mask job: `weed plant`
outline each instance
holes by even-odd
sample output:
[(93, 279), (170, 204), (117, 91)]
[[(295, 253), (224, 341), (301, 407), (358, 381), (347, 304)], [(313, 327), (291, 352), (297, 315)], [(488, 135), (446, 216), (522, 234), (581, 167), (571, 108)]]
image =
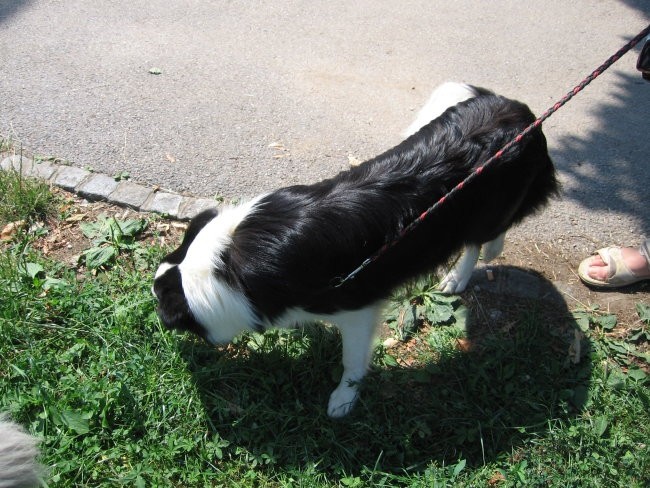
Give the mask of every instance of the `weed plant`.
[[(647, 378), (620, 361), (606, 343), (597, 310), (580, 315), (525, 302), (511, 314), (507, 324), (486, 325), (475, 312), (459, 323), (454, 304), (447, 320), (431, 326), (426, 320), (411, 326), (404, 341), (394, 348), (378, 347), (359, 403), (349, 418), (336, 422), (325, 416), (328, 396), (340, 377), (340, 338), (332, 328), (316, 325), (301, 329), (245, 335), (229, 346), (213, 348), (189, 336), (161, 329), (150, 288), (152, 274), (166, 250), (153, 246), (122, 250), (106, 272), (82, 273), (33, 252), (29, 237), (4, 245), (0, 265), (0, 408), (41, 438), (42, 461), (48, 468), (49, 486), (102, 486), (355, 487), (402, 486), (421, 487), (536, 486), (643, 487), (650, 478), (650, 401)], [(582, 354), (574, 361), (566, 354), (582, 325)], [(426, 287), (413, 296), (400, 297), (400, 302), (425, 304)], [(463, 340), (472, 347), (458, 347)]]
[(52, 215), (55, 200), (49, 189), (48, 185), (40, 181), (22, 176), (20, 172), (14, 170), (6, 171), (0, 171), (0, 225), (23, 220), (29, 223)]

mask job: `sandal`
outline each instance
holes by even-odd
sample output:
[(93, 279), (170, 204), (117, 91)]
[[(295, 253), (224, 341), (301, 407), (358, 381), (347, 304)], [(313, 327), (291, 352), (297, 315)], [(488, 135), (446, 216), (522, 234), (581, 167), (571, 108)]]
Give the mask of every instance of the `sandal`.
[(580, 263), (578, 270), (578, 274), (581, 280), (586, 284), (595, 288), (607, 289), (612, 288), (617, 288), (630, 285), (638, 282), (650, 279), (650, 276), (640, 276), (636, 275), (628, 268), (623, 259), (620, 247), (608, 247), (595, 251), (609, 268), (609, 276), (603, 281), (593, 278), (588, 275), (588, 270), (591, 258), (587, 258)]

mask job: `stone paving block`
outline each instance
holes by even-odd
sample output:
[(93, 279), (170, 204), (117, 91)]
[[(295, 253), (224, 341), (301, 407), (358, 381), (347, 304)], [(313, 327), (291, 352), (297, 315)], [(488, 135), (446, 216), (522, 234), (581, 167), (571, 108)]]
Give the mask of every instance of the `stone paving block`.
[(105, 174), (91, 172), (86, 170), (71, 166), (58, 165), (47, 161), (38, 163), (26, 156), (12, 155), (0, 160), (0, 169), (5, 170), (15, 169), (21, 171), (23, 175), (40, 178), (50, 182), (68, 191), (74, 192), (90, 200), (103, 200), (119, 205), (127, 206), (137, 210), (154, 212), (166, 215), (172, 218), (183, 220), (188, 220), (204, 210), (220, 206), (214, 199), (185, 196), (165, 191), (156, 191), (152, 188), (128, 181), (118, 182), (113, 178)]
[(178, 216), (179, 211), (183, 198), (181, 195), (171, 193), (162, 191), (157, 191), (153, 196), (144, 206), (143, 210), (156, 212), (162, 214), (168, 215), (174, 218)]
[(90, 172), (86, 170), (70, 166), (61, 166), (53, 181), (54, 184), (68, 191), (72, 191), (90, 175)]
[(33, 168), (34, 168), (34, 176), (40, 178), (47, 180), (51, 179), (59, 169), (59, 165), (54, 164), (49, 162), (41, 162), (35, 164)]
[(217, 202), (213, 199), (189, 197), (185, 197), (179, 211), (178, 218), (182, 220), (189, 220), (202, 211), (211, 208), (217, 208), (218, 206)]
[(12, 155), (14, 156), (9, 156), (3, 159), (0, 165), (1, 169), (7, 171), (12, 170), (12, 169), (17, 171), (20, 169), (21, 161), (22, 159), (22, 165), (26, 166), (29, 165), (30, 167), (33, 165), (33, 161), (31, 159), (17, 155)]
[(17, 155), (13, 155), (8, 157), (7, 157), (0, 163), (0, 167), (4, 170), (8, 170), (12, 169), (16, 171), (20, 171), (23, 176), (47, 179), (51, 177), (58, 168), (59, 167), (49, 162), (36, 162), (32, 159), (25, 156)]
[(36, 165), (33, 159), (23, 156), (15, 155), (10, 158), (12, 161), (12, 166), (16, 171), (20, 171), (22, 175), (27, 176), (32, 176)]
[(153, 192), (153, 189), (145, 187), (141, 185), (127, 181), (121, 181), (115, 190), (109, 195), (109, 201), (118, 204), (125, 205), (138, 210), (141, 208)]
[(13, 170), (19, 172), (24, 176), (28, 176), (32, 173), (34, 165), (34, 161), (32, 159), (25, 156), (18, 155), (14, 155), (6, 158), (2, 161), (1, 166), (3, 170), (8, 171)]
[(108, 200), (110, 195), (116, 190), (118, 183), (115, 179), (104, 174), (91, 174), (91, 176), (76, 188), (78, 193), (85, 198), (93, 200)]

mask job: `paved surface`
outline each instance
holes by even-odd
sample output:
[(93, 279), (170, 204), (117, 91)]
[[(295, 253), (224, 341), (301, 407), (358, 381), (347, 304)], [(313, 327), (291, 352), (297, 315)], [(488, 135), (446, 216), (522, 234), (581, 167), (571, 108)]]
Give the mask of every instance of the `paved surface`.
[[(34, 154), (62, 158), (79, 170), (90, 167), (105, 177), (92, 183), (112, 186), (109, 176), (126, 170), (135, 182), (205, 197), (246, 197), (287, 184), (312, 182), (347, 168), (349, 155), (360, 160), (372, 156), (400, 141), (399, 132), (409, 124), (434, 87), (447, 80), (467, 81), (527, 102), (535, 112), (541, 113), (650, 22), (650, 4), (645, 0), (600, 1), (594, 0), (527, 2), (496, 0), (485, 7), (474, 1), (412, 0), (398, 3), (378, 0), (311, 2), (178, 1), (104, 0), (92, 1), (0, 0), (0, 135), (18, 142)], [(564, 199), (518, 229), (515, 235), (593, 249), (595, 243), (636, 242), (650, 230), (648, 203), (650, 139), (650, 83), (644, 83), (634, 68), (638, 48), (626, 56), (545, 124), (545, 131), (564, 184)], [(164, 203), (175, 205), (179, 198), (168, 196)], [(135, 188), (122, 186), (127, 194)]]

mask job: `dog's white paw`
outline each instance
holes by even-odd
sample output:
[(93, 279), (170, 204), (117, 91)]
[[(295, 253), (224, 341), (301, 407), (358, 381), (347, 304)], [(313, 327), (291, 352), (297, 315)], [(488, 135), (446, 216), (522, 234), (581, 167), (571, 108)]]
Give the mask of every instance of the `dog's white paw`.
[(480, 247), (476, 245), (467, 245), (463, 253), (454, 266), (443, 279), (438, 287), (439, 291), (446, 294), (455, 294), (460, 293), (465, 290), (470, 280), (474, 268), (478, 260), (479, 256)]
[(330, 397), (327, 412), (330, 417), (335, 418), (341, 418), (349, 414), (353, 408), (358, 398), (358, 387), (341, 384), (332, 392)]
[(438, 286), (438, 290), (445, 294), (456, 294), (460, 293), (464, 291), (469, 281), (471, 274), (464, 276), (459, 273), (456, 269), (452, 269), (443, 279)]

